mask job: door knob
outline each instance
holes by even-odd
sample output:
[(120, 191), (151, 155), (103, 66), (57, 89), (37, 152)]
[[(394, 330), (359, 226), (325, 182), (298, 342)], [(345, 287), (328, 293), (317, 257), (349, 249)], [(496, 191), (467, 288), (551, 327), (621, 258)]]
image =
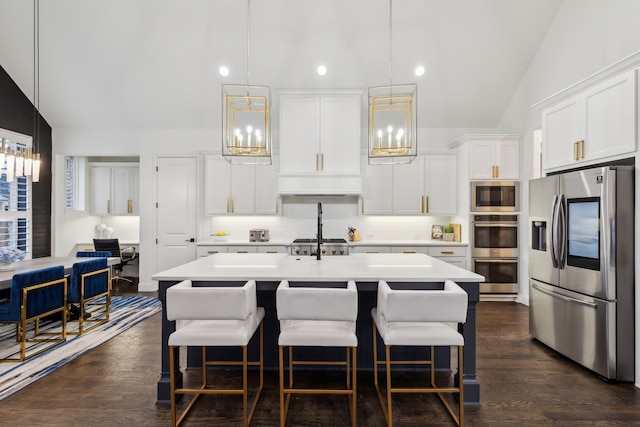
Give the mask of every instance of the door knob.
[(186, 240), (184, 241), (186, 242), (195, 242), (195, 238), (191, 238)]

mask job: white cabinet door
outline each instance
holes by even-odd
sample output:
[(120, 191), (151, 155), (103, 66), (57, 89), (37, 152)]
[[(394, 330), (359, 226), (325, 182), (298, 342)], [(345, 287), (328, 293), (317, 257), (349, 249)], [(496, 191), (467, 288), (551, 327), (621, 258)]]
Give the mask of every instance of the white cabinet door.
[(425, 213), (432, 215), (455, 215), (457, 212), (457, 158), (453, 155), (428, 155), (424, 157), (425, 167), (424, 166), (425, 185)]
[(425, 206), (424, 187), (424, 164), (423, 159), (417, 157), (413, 162), (406, 164), (393, 165), (393, 213), (403, 215), (414, 215), (424, 213)]
[(135, 215), (139, 214), (139, 167), (126, 165), (121, 166), (109, 165), (96, 165), (91, 167), (91, 191), (92, 213), (98, 215)]
[(496, 178), (502, 180), (519, 180), (520, 176), (519, 172), (520, 156), (520, 146), (519, 141), (495, 141), (494, 162), (497, 167), (496, 174)]
[(99, 215), (106, 215), (110, 213), (111, 201), (111, 167), (106, 167), (94, 166), (90, 168), (91, 172), (91, 209), (94, 214)]
[(118, 215), (135, 214), (133, 205), (134, 203), (134, 194), (138, 191), (133, 187), (136, 181), (136, 176), (139, 172), (139, 168), (123, 167), (113, 167), (111, 170), (111, 214)]
[(361, 203), (361, 213), (373, 215), (388, 215), (393, 213), (393, 206), (392, 202), (393, 196), (393, 165), (368, 165), (368, 156), (364, 155), (362, 161), (363, 181)]
[(469, 149), (470, 159), (470, 178), (473, 180), (519, 180), (519, 141), (515, 140), (480, 140), (482, 141), (472, 141)]
[(469, 147), (470, 169), (470, 178), (473, 180), (489, 180), (494, 178), (493, 174), (494, 158), (494, 141), (473, 141)]
[(638, 122), (637, 93), (637, 81), (636, 70), (631, 70), (586, 90), (580, 94), (547, 108), (542, 113), (544, 169), (550, 169), (567, 166), (577, 166), (584, 163), (594, 163), (615, 156), (633, 153), (636, 151), (637, 126)]
[(634, 152), (636, 145), (636, 70), (631, 70), (585, 92), (584, 97), (585, 120), (584, 149), (584, 160), (604, 158), (615, 155)]
[(280, 197), (278, 196), (277, 187), (278, 159), (274, 156), (272, 160), (272, 165), (255, 165), (255, 213), (262, 215), (271, 215), (278, 214), (280, 210)]
[(230, 213), (240, 215), (255, 214), (256, 189), (255, 185), (256, 179), (256, 165), (249, 165), (235, 164), (229, 166), (230, 174)]
[(321, 128), (320, 139), (321, 143), (320, 154), (320, 171), (326, 173), (359, 173), (360, 149), (360, 99), (355, 97), (323, 98), (321, 102)]
[(257, 246), (256, 252), (259, 253), (275, 254), (278, 253), (286, 253), (288, 254), (290, 250), (290, 247), (286, 246)]
[(320, 140), (320, 97), (302, 97), (298, 96), (292, 97), (281, 96), (280, 105), (281, 122), (280, 131), (280, 171), (284, 174), (291, 174), (317, 172), (319, 168)]
[(230, 187), (230, 175), (228, 162), (220, 155), (205, 155), (204, 160), (205, 163), (204, 172), (205, 181), (204, 186), (204, 200), (205, 214), (210, 215), (218, 215), (231, 213), (231, 203), (229, 195)]
[(553, 168), (570, 164), (576, 161), (575, 156), (575, 143), (582, 139), (583, 118), (581, 113), (582, 109), (581, 101), (579, 97), (575, 97), (542, 111), (543, 143), (544, 168)]

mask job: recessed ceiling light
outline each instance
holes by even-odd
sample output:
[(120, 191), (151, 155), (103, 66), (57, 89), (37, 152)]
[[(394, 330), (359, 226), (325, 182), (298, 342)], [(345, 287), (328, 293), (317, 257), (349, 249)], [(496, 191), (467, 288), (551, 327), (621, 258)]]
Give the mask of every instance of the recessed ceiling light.
[(327, 72), (327, 68), (323, 65), (319, 65), (317, 69), (317, 74), (321, 76), (324, 76)]
[(425, 71), (425, 67), (420, 65), (415, 68), (415, 75), (419, 77), (423, 75), (424, 75)]
[(219, 72), (221, 76), (226, 77), (229, 75), (229, 71), (228, 67), (224, 66), (222, 66), (219, 68)]

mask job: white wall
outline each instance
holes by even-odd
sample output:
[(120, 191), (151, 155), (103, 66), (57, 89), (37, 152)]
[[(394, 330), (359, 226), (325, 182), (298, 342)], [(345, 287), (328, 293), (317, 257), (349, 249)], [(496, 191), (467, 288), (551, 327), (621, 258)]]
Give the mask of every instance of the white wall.
[[(530, 106), (640, 50), (640, 2), (636, 0), (565, 0), (549, 29), (498, 127), (504, 131), (518, 131), (525, 135), (522, 156), (522, 208), (525, 213), (528, 208), (528, 187), (525, 183), (533, 176), (533, 131), (541, 126), (541, 114)], [(636, 385), (640, 387), (640, 274), (636, 274)], [(525, 226), (521, 238), (523, 252), (521, 266), (521, 282), (525, 291), (520, 297), (522, 302), (528, 303), (528, 268), (527, 257), (528, 237)], [(636, 244), (636, 265), (640, 265), (640, 251)], [(636, 223), (640, 223), (640, 209), (636, 209)], [(640, 200), (639, 188), (636, 184), (636, 200)], [(640, 234), (637, 226), (636, 231), (636, 243)]]

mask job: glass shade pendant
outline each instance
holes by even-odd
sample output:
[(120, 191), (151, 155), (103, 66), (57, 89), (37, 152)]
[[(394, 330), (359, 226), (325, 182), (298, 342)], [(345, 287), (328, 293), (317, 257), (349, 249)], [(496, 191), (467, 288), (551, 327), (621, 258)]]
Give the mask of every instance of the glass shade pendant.
[(223, 124), (222, 153), (226, 160), (233, 164), (271, 164), (271, 144), (270, 111), (271, 100), (269, 87), (241, 85), (222, 85), (222, 96)]
[(368, 91), (369, 117), (369, 143), (368, 156), (369, 164), (386, 164), (409, 163), (417, 157), (416, 118), (417, 114), (416, 101), (417, 86), (413, 84), (387, 86), (370, 87)]

